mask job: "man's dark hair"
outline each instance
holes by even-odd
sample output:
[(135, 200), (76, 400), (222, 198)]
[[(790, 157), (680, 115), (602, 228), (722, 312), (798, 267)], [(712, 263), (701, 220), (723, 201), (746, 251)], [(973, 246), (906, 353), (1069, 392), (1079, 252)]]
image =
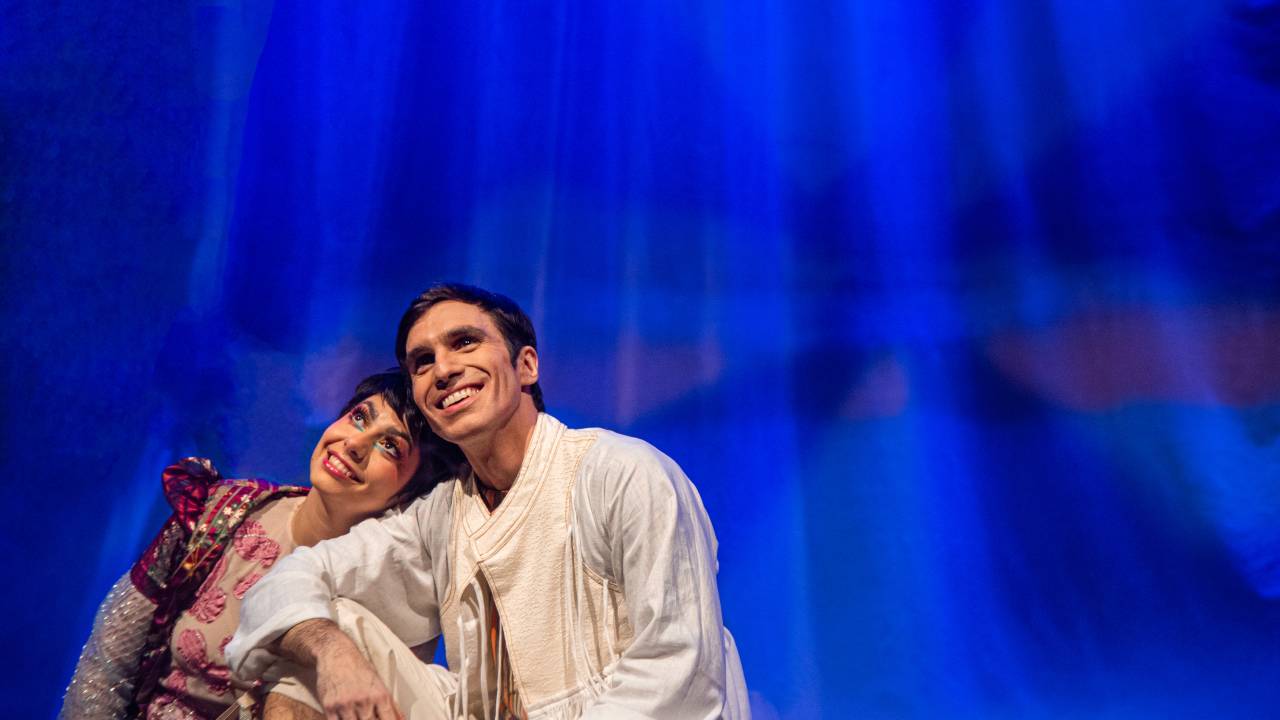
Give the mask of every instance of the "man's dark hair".
[[(407, 337), (412, 326), (433, 306), (443, 301), (455, 301), (479, 307), (492, 319), (506, 343), (513, 365), (515, 365), (519, 351), (526, 346), (537, 349), (536, 335), (531, 321), (521, 308), (508, 297), (472, 286), (458, 283), (442, 283), (430, 287), (413, 300), (403, 315), (398, 327), (395, 353), (401, 368), (406, 370)], [(540, 412), (545, 410), (541, 388), (537, 382), (529, 387), (535, 408)]]
[(362, 402), (374, 396), (381, 397), (403, 422), (419, 454), (419, 467), (403, 488), (393, 499), (392, 505), (404, 503), (429, 492), (439, 483), (452, 477), (462, 455), (458, 448), (436, 436), (412, 398), (411, 383), (406, 373), (397, 367), (365, 378), (358, 383), (350, 399), (344, 406), (338, 417), (346, 415)]

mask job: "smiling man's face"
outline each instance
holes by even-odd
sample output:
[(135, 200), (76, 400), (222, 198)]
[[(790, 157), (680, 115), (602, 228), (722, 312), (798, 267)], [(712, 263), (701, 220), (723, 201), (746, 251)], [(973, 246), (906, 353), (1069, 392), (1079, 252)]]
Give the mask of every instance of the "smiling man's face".
[(411, 328), (406, 338), (406, 366), (413, 379), (413, 396), (435, 432), (444, 439), (461, 445), (506, 427), (522, 402), (533, 402), (521, 388), (537, 382), (537, 353), (531, 346), (519, 349), (514, 366), (504, 338), (488, 314), (481, 307), (451, 300), (440, 302), (427, 310)]

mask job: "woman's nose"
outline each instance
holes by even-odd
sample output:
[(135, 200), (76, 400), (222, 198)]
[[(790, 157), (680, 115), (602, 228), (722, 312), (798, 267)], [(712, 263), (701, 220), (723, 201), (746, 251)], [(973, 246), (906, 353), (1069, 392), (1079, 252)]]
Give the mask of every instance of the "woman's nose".
[(362, 462), (368, 450), (367, 444), (364, 440), (364, 434), (358, 434), (347, 438), (344, 442), (344, 449), (352, 459), (358, 463)]

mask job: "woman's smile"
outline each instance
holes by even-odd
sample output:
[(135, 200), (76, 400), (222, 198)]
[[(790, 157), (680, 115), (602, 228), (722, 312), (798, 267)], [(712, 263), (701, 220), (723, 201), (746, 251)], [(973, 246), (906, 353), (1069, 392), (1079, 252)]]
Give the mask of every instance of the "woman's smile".
[(347, 464), (342, 458), (332, 452), (328, 452), (322, 462), (322, 465), (331, 475), (340, 480), (361, 483), (355, 472)]

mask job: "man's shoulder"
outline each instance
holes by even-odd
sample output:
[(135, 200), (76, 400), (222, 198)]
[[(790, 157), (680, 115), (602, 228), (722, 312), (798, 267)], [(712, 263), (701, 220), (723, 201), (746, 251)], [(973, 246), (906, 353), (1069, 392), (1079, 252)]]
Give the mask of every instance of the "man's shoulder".
[(594, 439), (590, 452), (608, 455), (615, 458), (628, 459), (644, 459), (656, 457), (666, 457), (661, 451), (643, 439), (626, 435), (600, 427), (568, 429), (570, 436), (588, 437)]
[(592, 439), (591, 447), (583, 455), (579, 473), (588, 476), (614, 471), (631, 472), (638, 470), (666, 474), (680, 471), (678, 465), (669, 457), (653, 445), (642, 439), (599, 427), (569, 429), (571, 435)]

